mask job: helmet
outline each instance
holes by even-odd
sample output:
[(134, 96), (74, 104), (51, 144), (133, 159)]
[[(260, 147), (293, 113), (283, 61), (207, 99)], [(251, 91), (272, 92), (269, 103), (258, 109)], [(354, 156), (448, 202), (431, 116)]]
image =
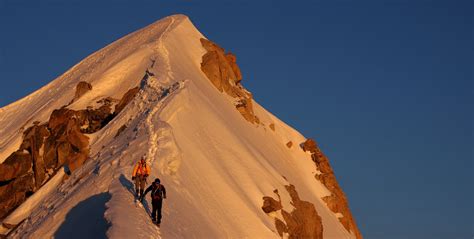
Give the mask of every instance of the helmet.
[(160, 183), (160, 179), (158, 178), (157, 177), (154, 181), (154, 183), (160, 184), (158, 183)]

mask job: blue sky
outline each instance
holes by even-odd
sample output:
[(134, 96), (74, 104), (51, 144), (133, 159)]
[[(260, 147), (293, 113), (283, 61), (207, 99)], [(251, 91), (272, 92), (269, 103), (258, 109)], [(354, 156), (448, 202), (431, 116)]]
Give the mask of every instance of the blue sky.
[(230, 1), (50, 1), (0, 0), (0, 82), (0, 107), (27, 95), (47, 83), (90, 54), (123, 36), (170, 14), (181, 13), (188, 15), (202, 33), (225, 48), (235, 53), (243, 74), (243, 84), (252, 92), (259, 103), (306, 136), (315, 138), (329, 158), (340, 184), (348, 196), (351, 208), (365, 238), (472, 238), (473, 234), (473, 114), (473, 4), (468, 1)]

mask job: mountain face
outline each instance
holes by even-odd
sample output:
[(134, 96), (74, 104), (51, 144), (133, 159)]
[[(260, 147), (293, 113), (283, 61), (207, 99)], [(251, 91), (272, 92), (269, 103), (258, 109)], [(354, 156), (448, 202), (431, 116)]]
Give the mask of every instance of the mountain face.
[[(15, 238), (45, 238), (72, 235), (79, 237), (144, 238), (168, 237), (175, 238), (362, 238), (349, 209), (347, 199), (338, 184), (328, 160), (321, 151), (314, 140), (306, 138), (267, 111), (253, 100), (252, 94), (241, 84), (245, 81), (237, 64), (236, 56), (206, 38), (197, 30), (185, 15), (172, 15), (126, 36), (93, 54), (41, 89), (18, 101), (0, 109), (0, 215), (2, 226), (0, 233)], [(158, 176), (167, 189), (168, 198), (164, 201), (162, 226), (158, 230), (149, 218), (150, 199), (141, 204), (134, 201), (131, 173), (134, 165), (144, 155), (151, 168), (150, 182)]]

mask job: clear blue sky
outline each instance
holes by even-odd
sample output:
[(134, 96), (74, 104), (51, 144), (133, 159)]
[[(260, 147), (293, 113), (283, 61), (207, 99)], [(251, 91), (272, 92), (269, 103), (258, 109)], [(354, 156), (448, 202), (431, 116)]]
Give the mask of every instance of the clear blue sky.
[(258, 102), (308, 137), (314, 137), (331, 160), (338, 179), (349, 199), (351, 208), (365, 238), (470, 238), (474, 237), (473, 182), (473, 54), (473, 4), (469, 1), (279, 1), (178, 1), (46, 1), (0, 0), (0, 107), (29, 94), (49, 82), (88, 55), (127, 34), (170, 14), (179, 13), (187, 14), (204, 35), (236, 54), (244, 77), (243, 84), (253, 92)]

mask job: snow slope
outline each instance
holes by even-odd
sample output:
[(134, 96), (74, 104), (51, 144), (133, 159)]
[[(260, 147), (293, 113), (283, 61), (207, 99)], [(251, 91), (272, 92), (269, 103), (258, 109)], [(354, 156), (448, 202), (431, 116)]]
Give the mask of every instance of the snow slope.
[[(354, 238), (339, 222), (336, 214), (330, 211), (321, 198), (330, 192), (314, 178), (316, 169), (309, 155), (296, 146), (306, 138), (255, 103), (254, 111), (264, 125), (251, 124), (240, 115), (227, 95), (216, 90), (199, 68), (204, 51), (199, 40), (203, 37), (186, 16), (172, 15), (126, 36), (88, 57), (49, 84), (23, 99), (0, 109), (0, 161), (16, 149), (21, 139), (21, 127), (26, 128), (35, 121), (45, 122), (53, 110), (69, 103), (74, 95), (74, 88), (79, 81), (88, 81), (94, 89), (68, 107), (74, 109), (82, 109), (107, 96), (119, 98), (130, 88), (141, 86), (140, 91), (119, 115), (101, 130), (90, 136), (91, 158), (67, 180), (35, 200), (43, 202), (34, 207), (21, 208), (3, 222), (15, 224), (30, 214), (11, 236), (21, 238), (60, 238), (66, 231), (71, 238), (88, 236), (86, 231), (92, 231), (96, 237), (130, 238), (278, 238), (272, 216), (282, 217), (274, 212), (271, 217), (262, 211), (263, 196), (274, 196), (273, 189), (279, 189), (285, 211), (291, 211), (290, 198), (283, 185), (294, 184), (302, 200), (311, 201), (322, 218), (325, 238)], [(167, 189), (168, 198), (164, 201), (162, 226), (159, 231), (149, 218), (150, 201), (141, 206), (133, 201), (132, 167), (142, 155), (146, 155), (152, 169), (151, 179), (159, 177)], [(126, 130), (115, 138), (118, 130), (123, 125), (127, 126)], [(143, 79), (147, 70), (155, 75)], [(294, 145), (290, 150), (285, 144), (291, 140)], [(266, 126), (275, 123), (275, 132)]]

